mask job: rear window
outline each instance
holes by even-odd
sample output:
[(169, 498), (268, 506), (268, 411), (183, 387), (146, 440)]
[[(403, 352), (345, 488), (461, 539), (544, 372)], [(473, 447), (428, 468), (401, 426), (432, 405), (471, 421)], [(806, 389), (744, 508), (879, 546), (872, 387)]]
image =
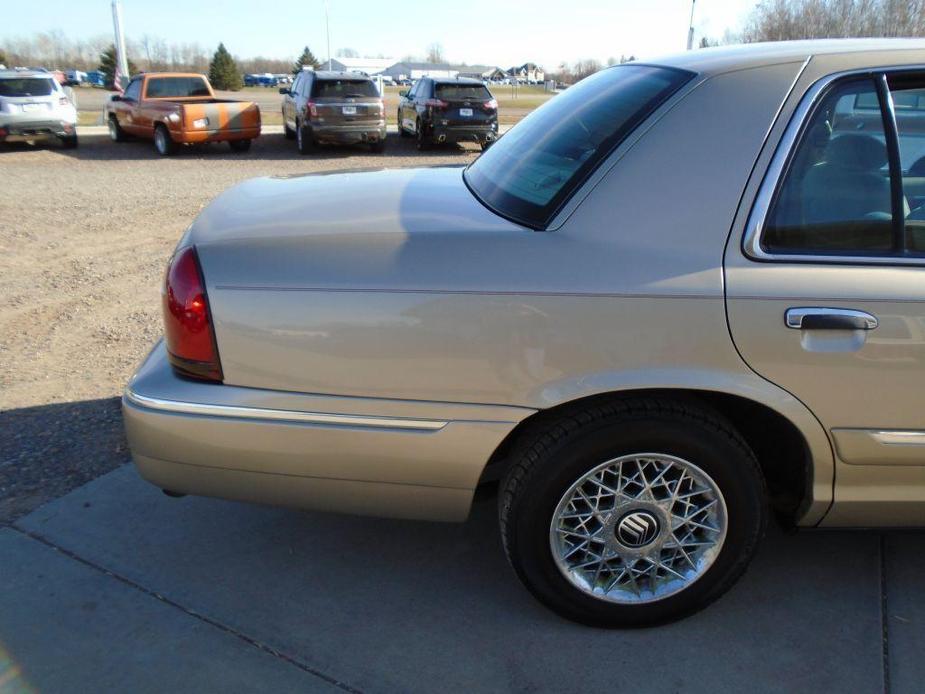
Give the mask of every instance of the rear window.
[(54, 87), (52, 80), (49, 78), (22, 78), (18, 79), (0, 79), (0, 96), (15, 97), (40, 96), (47, 96), (53, 93)]
[(184, 98), (210, 96), (208, 85), (202, 77), (190, 76), (192, 77), (163, 77), (149, 78), (146, 89), (146, 98)]
[(486, 101), (492, 98), (490, 93), (484, 85), (476, 84), (441, 84), (437, 83), (435, 87), (435, 94), (436, 98), (449, 101), (456, 100), (479, 100)]
[(379, 97), (378, 91), (373, 81), (365, 80), (324, 79), (315, 81), (312, 88), (312, 97), (322, 98), (355, 97)]
[(622, 65), (598, 72), (558, 95), (530, 114), (503, 136), (467, 169), (464, 176), (469, 188), (483, 204), (504, 216), (534, 228), (544, 227), (567, 199), (608, 155), (654, 110), (693, 77), (693, 73), (679, 69), (641, 65)]

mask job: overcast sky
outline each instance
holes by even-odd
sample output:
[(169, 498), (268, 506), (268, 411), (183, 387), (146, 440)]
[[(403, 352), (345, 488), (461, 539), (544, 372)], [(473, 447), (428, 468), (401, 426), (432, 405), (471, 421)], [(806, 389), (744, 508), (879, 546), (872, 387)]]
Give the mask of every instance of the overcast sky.
[[(494, 0), (439, 0), (419, 3), (412, 0), (328, 0), (332, 54), (339, 48), (354, 48), (360, 55), (398, 57), (423, 54), (430, 43), (441, 43), (448, 61), (508, 65), (531, 61), (548, 67), (585, 58), (605, 59), (622, 55), (651, 56), (684, 50), (691, 5), (690, 0), (531, 0), (525, 3)], [(197, 42), (210, 49), (222, 40), (232, 53), (240, 56), (295, 57), (306, 43), (320, 60), (327, 56), (323, 0), (278, 0), (263, 3), (252, 0), (221, 0), (203, 3), (196, 0), (122, 0), (126, 35), (137, 40), (144, 33), (175, 42)], [(4, 8), (0, 38), (27, 35), (59, 28), (73, 39), (113, 33), (109, 0), (42, 0), (36, 5), (13, 1)], [(757, 0), (697, 0), (694, 23), (697, 34), (719, 39), (727, 29), (737, 31)]]

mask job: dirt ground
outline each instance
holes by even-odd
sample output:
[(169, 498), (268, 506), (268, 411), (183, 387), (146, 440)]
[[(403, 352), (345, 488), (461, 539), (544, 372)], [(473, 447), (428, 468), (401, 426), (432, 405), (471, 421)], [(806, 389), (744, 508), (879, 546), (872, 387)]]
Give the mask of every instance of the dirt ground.
[(55, 145), (0, 145), (0, 333), (0, 524), (128, 460), (117, 399), (134, 368), (161, 334), (159, 287), (168, 257), (187, 225), (214, 196), (241, 180), (258, 176), (368, 167), (402, 167), (469, 163), (479, 152), (472, 144), (418, 153), (410, 141), (390, 135), (386, 154), (375, 155), (362, 148), (331, 148), (303, 158), (282, 135), (265, 135), (245, 154), (232, 154), (224, 144), (188, 149), (171, 158), (158, 158), (150, 142), (111, 143), (106, 137), (83, 137), (77, 150), (64, 150)]

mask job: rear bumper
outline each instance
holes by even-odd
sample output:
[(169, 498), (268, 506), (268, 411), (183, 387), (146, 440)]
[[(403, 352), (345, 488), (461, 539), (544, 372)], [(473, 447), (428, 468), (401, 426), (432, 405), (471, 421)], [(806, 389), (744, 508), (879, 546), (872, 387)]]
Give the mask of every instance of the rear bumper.
[(40, 120), (20, 120), (0, 122), (0, 140), (9, 142), (27, 140), (46, 137), (59, 137), (72, 136), (76, 134), (75, 124), (65, 120), (51, 119), (42, 119)]
[(432, 136), (435, 142), (446, 142), (450, 143), (467, 142), (476, 142), (481, 144), (486, 142), (490, 142), (498, 138), (498, 132), (497, 123), (483, 125), (445, 126), (436, 125), (432, 131)]
[(237, 129), (197, 130), (170, 130), (171, 137), (177, 144), (191, 144), (211, 142), (219, 142), (239, 140), (250, 140), (258, 138), (262, 129), (258, 125), (257, 127)]
[(123, 398), (123, 412), (130, 449), (141, 476), (158, 486), (176, 492), (347, 513), (457, 522), (466, 518), (474, 490), (490, 455), (517, 423), (534, 411), (528, 409), (317, 396), (195, 382), (177, 377), (169, 366), (163, 344), (158, 344), (130, 383)]
[(376, 142), (385, 140), (387, 132), (385, 122), (381, 121), (377, 123), (368, 123), (360, 125), (342, 125), (320, 126), (312, 123), (312, 133), (316, 141), (321, 143), (344, 144), (352, 144), (366, 142)]

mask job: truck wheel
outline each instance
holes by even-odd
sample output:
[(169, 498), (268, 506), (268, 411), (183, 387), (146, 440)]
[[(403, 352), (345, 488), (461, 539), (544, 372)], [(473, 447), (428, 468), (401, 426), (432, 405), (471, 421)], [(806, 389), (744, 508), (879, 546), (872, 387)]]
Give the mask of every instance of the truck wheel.
[(288, 127), (284, 119), (284, 135), (286, 139), (291, 140), (296, 139), (296, 132)]
[(176, 144), (171, 138), (166, 126), (159, 124), (155, 127), (154, 136), (154, 143), (157, 153), (162, 156), (170, 156), (176, 152)]
[(385, 137), (374, 142), (370, 143), (370, 148), (373, 153), (384, 153), (386, 146), (386, 142)]
[(111, 140), (115, 142), (124, 142), (128, 137), (119, 124), (115, 115), (110, 115), (108, 119), (108, 130)]
[(63, 148), (68, 149), (73, 149), (78, 147), (78, 136), (76, 135), (64, 136), (59, 138)]
[(252, 140), (248, 139), (244, 139), (240, 140), (233, 140), (229, 141), (229, 145), (232, 151), (237, 152), (247, 152), (250, 148)]
[(767, 497), (763, 475), (751, 450), (725, 418), (696, 404), (659, 398), (616, 400), (545, 421), (520, 443), (503, 484), (499, 501), (501, 534), (506, 554), (520, 580), (542, 603), (569, 619), (596, 626), (623, 627), (652, 625), (680, 618), (706, 606), (730, 588), (746, 568), (766, 527)]
[(432, 144), (430, 137), (425, 134), (424, 127), (419, 118), (416, 122), (416, 126), (415, 130), (416, 134), (416, 145), (418, 150), (423, 151), (429, 149)]
[(310, 129), (301, 124), (297, 124), (296, 136), (297, 144), (297, 148), (300, 154), (304, 155), (312, 153), (315, 149), (315, 144), (313, 135)]

